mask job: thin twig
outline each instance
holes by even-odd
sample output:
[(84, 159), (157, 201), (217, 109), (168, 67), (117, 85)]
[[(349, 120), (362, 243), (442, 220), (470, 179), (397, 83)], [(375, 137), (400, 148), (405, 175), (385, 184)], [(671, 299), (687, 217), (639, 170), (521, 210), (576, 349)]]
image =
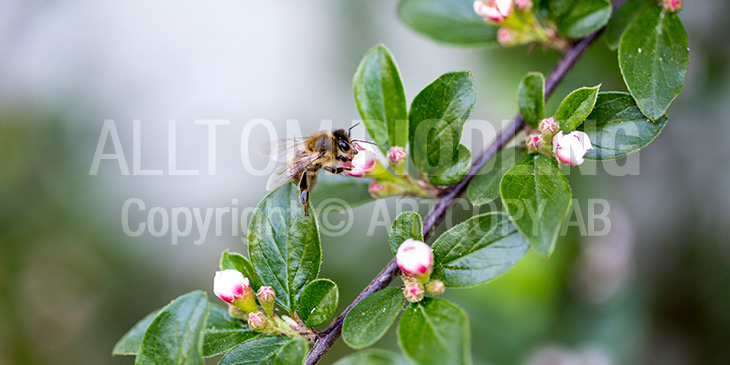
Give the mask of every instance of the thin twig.
[[(443, 194), (433, 209), (423, 221), (423, 235), (427, 239), (444, 218), (454, 201), (465, 191), (472, 179), (479, 171), (486, 162), (509, 143), (525, 125), (521, 116), (517, 114), (509, 125), (502, 130), (495, 140), (472, 165), (470, 170), (466, 177)], [(394, 278), (398, 275), (399, 271), (394, 258), (387, 265), (340, 315), (334, 319), (326, 329), (319, 333), (318, 338), (308, 356), (306, 363), (310, 365), (317, 364), (338, 338), (341, 334), (343, 322), (345, 318), (355, 305), (368, 296), (387, 287)], [(576, 42), (560, 60), (546, 78), (545, 89), (545, 98), (549, 97), (590, 45), (601, 34), (602, 29)], [(618, 0), (613, 3), (615, 9), (626, 1)]]

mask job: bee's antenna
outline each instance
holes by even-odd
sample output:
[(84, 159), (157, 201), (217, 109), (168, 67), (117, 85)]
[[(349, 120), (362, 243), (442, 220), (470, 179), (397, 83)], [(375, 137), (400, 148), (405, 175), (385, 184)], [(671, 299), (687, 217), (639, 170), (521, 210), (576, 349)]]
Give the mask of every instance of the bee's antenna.
[(378, 145), (374, 142), (362, 140), (357, 139), (353, 139), (350, 141), (355, 142), (360, 142), (373, 145), (377, 146)]
[(351, 130), (360, 124), (361, 123), (357, 123), (353, 125), (348, 129), (348, 137), (352, 136), (351, 135)]

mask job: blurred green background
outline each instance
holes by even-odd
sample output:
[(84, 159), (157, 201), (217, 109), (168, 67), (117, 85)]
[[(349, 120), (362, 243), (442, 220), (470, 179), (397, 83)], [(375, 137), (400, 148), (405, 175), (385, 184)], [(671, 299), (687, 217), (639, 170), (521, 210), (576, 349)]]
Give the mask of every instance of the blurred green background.
[[(297, 120), (304, 135), (318, 131), (321, 121), (345, 128), (358, 118), (350, 82), (361, 56), (376, 43), (386, 43), (398, 61), (409, 99), (444, 71), (472, 70), (479, 93), (471, 127), (488, 133), (465, 133), (464, 141), (476, 153), (515, 111), (516, 84), (527, 71), (547, 72), (559, 56), (539, 49), (478, 50), (441, 46), (418, 36), (397, 20), (394, 0), (360, 1), (255, 2), (251, 1), (76, 1), (4, 0), (0, 14), (0, 364), (132, 364), (133, 358), (111, 358), (112, 345), (140, 318), (179, 295), (200, 288), (212, 293), (212, 280), (222, 249), (245, 252), (245, 227), (221, 218), (220, 235), (213, 231), (198, 245), (196, 230), (173, 246), (170, 235), (129, 237), (122, 229), (122, 203), (139, 197), (148, 207), (228, 208), (247, 214), (264, 195), (267, 177), (245, 171), (242, 157), (261, 170), (268, 160), (253, 151), (268, 136), (262, 127), (253, 128), (250, 139), (241, 141), (245, 124), (260, 117), (272, 122), (283, 138), (288, 120)], [(587, 217), (590, 198), (610, 201), (610, 233), (584, 237), (572, 226), (549, 261), (531, 253), (506, 275), (479, 288), (447, 291), (445, 296), (468, 310), (475, 364), (730, 364), (730, 168), (729, 124), (730, 4), (724, 1), (687, 1), (681, 16), (687, 29), (691, 51), (685, 89), (669, 110), (670, 124), (652, 146), (626, 161), (640, 173), (618, 177), (594, 163), (596, 174), (570, 175), (579, 210), (574, 217)], [(342, 310), (390, 258), (386, 227), (373, 224), (373, 212), (384, 213), (372, 203), (354, 210), (354, 224), (346, 235), (322, 234), (323, 262), (321, 275), (339, 283)], [(603, 83), (602, 90), (624, 90), (615, 55), (599, 41), (578, 65), (552, 99), (550, 111), (571, 89)], [(103, 161), (97, 175), (89, 174), (104, 120), (114, 120), (130, 171), (135, 157), (134, 119), (141, 122), (137, 155), (142, 169), (162, 169), (162, 176), (123, 175), (115, 161)], [(218, 128), (216, 175), (208, 175), (208, 138), (205, 127), (193, 124), (196, 119), (227, 119), (231, 124)], [(201, 170), (199, 176), (171, 176), (169, 123), (176, 120), (176, 168)], [(330, 364), (349, 351), (341, 342), (322, 361)], [(375, 346), (398, 350), (393, 331)], [(395, 218), (397, 200), (388, 199), (386, 221)], [(468, 209), (457, 205), (452, 221), (464, 219)], [(133, 210), (131, 225), (147, 218)]]

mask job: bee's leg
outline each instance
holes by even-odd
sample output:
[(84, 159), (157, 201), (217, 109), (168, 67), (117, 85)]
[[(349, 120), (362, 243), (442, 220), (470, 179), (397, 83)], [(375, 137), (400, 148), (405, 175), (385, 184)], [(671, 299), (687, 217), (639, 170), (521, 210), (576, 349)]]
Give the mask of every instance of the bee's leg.
[(299, 182), (298, 187), (300, 191), (300, 203), (304, 206), (304, 210), (305, 216), (309, 213), (307, 211), (309, 200), (309, 175), (306, 170), (305, 172), (303, 172)]
[(335, 174), (340, 174), (345, 171), (349, 171), (353, 169), (350, 167), (340, 167), (334, 168), (330, 166), (325, 166), (324, 169), (328, 172)]

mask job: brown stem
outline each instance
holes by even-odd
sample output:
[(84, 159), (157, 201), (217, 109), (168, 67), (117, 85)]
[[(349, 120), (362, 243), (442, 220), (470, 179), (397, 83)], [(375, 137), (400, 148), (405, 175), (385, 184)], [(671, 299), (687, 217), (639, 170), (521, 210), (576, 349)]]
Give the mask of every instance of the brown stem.
[[(433, 209), (423, 221), (423, 234), (426, 239), (432, 234), (436, 227), (443, 219), (454, 202), (466, 189), (472, 179), (490, 158), (509, 143), (525, 125), (521, 116), (517, 114), (512, 122), (500, 132), (496, 139), (473, 164), (467, 176), (443, 194)], [(317, 364), (340, 336), (344, 319), (356, 304), (368, 296), (388, 286), (393, 279), (398, 275), (399, 270), (393, 258), (387, 265), (340, 315), (333, 320), (327, 328), (318, 334), (318, 338), (308, 356), (306, 363), (310, 365)], [(545, 86), (545, 98), (549, 97), (590, 45), (601, 34), (602, 29), (575, 43), (559, 61), (551, 72), (547, 75)], [(614, 4), (614, 9), (623, 4), (626, 0), (616, 0)]]

